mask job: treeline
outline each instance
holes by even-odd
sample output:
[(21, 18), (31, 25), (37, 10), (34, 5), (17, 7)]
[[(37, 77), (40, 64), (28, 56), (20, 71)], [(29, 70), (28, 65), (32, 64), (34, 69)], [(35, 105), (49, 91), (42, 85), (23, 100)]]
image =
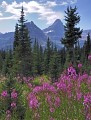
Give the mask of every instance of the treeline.
[[(13, 72), (15, 75), (18, 74), (29, 75), (33, 75), (33, 76), (45, 74), (47, 75), (51, 75), (51, 77), (56, 78), (62, 73), (65, 68), (67, 68), (66, 63), (67, 55), (67, 51), (64, 46), (62, 49), (58, 50), (55, 44), (54, 46), (53, 46), (48, 37), (47, 44), (47, 45), (45, 49), (43, 51), (43, 48), (37, 43), (39, 42), (35, 40), (33, 47), (31, 47), (31, 51), (28, 56), (25, 56), (25, 58), (21, 58), (21, 56), (19, 56), (19, 52), (21, 51), (16, 51), (18, 52), (11, 50), (6, 51), (2, 50), (0, 52), (0, 73), (4, 75), (5, 75), (9, 74)], [(75, 55), (76, 65), (79, 63), (82, 63), (84, 67), (82, 68), (86, 70), (87, 69), (88, 59), (87, 54), (88, 56), (91, 52), (91, 39), (89, 34), (88, 33), (87, 39), (84, 43), (83, 47), (79, 47), (81, 46), (79, 45), (75, 47), (75, 51), (76, 57)], [(24, 59), (24, 61), (20, 62), (22, 61), (18, 59)]]
[(5, 75), (12, 74), (15, 76), (18, 74), (25, 76), (37, 76), (42, 75), (44, 74), (49, 76), (55, 81), (65, 69), (66, 68), (67, 68), (69, 64), (73, 64), (76, 68), (78, 63), (82, 63), (83, 64), (83, 68), (84, 70), (89, 72), (89, 68), (87, 68), (88, 60), (88, 56), (91, 52), (91, 40), (90, 35), (88, 32), (87, 39), (84, 43), (83, 47), (80, 47), (78, 38), (79, 39), (81, 37), (82, 29), (81, 31), (79, 27), (78, 29), (74, 26), (80, 21), (80, 17), (76, 14), (75, 13), (77, 9), (76, 7), (74, 8), (67, 8), (66, 14), (67, 14), (65, 21), (67, 22), (65, 26), (65, 35), (63, 39), (62, 40), (62, 44), (63, 42), (64, 46), (61, 50), (57, 49), (57, 46), (52, 43), (51, 42), (49, 38), (48, 38), (45, 49), (40, 45), (39, 45), (37, 40), (35, 39), (34, 43), (32, 46), (31, 37), (29, 34), (28, 29), (27, 29), (25, 24), (26, 22), (24, 14), (23, 7), (22, 7), (20, 19), (19, 20), (15, 27), (15, 32), (14, 39), (13, 50), (6, 50), (8, 51), (1, 50), (0, 53), (0, 71), (1, 75)]

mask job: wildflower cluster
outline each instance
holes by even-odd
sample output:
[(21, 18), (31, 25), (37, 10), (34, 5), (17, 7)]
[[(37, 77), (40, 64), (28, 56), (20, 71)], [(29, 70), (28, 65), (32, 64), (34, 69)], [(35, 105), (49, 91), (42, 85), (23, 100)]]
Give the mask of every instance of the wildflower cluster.
[(83, 104), (85, 108), (85, 114), (86, 120), (91, 120), (91, 93), (86, 93), (88, 94), (84, 95), (84, 99)]
[(13, 88), (10, 94), (7, 90), (2, 91), (1, 95), (2, 99), (6, 101), (9, 100), (10, 100), (9, 103), (10, 101), (10, 106), (9, 104), (8, 108), (6, 108), (6, 119), (9, 119), (11, 116), (11, 114), (14, 108), (15, 109), (17, 106), (17, 102), (18, 94), (16, 90), (14, 89)]
[(60, 107), (61, 103), (60, 105), (60, 97), (58, 95), (56, 88), (52, 85), (51, 85), (48, 83), (44, 83), (43, 85), (34, 87), (34, 88), (30, 94), (28, 95), (28, 99), (29, 107), (34, 110), (42, 109), (40, 108), (44, 106), (42, 106), (43, 104), (44, 101), (48, 107), (49, 111), (52, 113), (54, 113), (57, 108)]
[[(24, 90), (22, 93), (24, 97), (27, 95), (28, 107), (29, 105), (28, 109), (32, 109), (29, 111), (32, 111), (32, 115), (30, 115), (34, 117), (30, 118), (36, 120), (40, 120), (44, 119), (44, 116), (47, 116), (46, 119), (51, 120), (61, 119), (66, 120), (66, 119), (68, 120), (72, 118), (73, 114), (71, 116), (71, 112), (74, 112), (75, 116), (74, 120), (75, 119), (78, 119), (78, 113), (79, 115), (79, 119), (91, 120), (91, 76), (86, 73), (87, 72), (82, 72), (82, 65), (80, 62), (78, 65), (78, 71), (80, 72), (76, 72), (76, 69), (71, 65), (63, 74), (62, 73), (58, 79), (58, 81), (54, 83), (42, 81), (45, 79), (41, 78), (42, 84), (36, 85), (34, 87), (33, 81), (32, 83), (33, 78), (29, 77), (22, 77), (18, 76), (18, 83), (19, 85), (19, 81), (26, 84), (21, 84), (24, 85)], [(6, 90), (2, 91), (0, 98), (2, 98), (2, 100), (6, 100), (6, 99), (10, 98), (10, 105), (9, 109), (6, 109), (6, 115), (7, 120), (11, 118), (12, 112), (14, 110), (18, 111), (17, 110), (18, 106), (18, 95), (17, 90), (11, 87), (10, 91)], [(25, 88), (26, 87), (29, 89), (25, 90)], [(24, 104), (25, 104), (26, 100), (25, 98)], [(71, 110), (73, 111), (71, 111), (69, 115), (69, 112)], [(76, 113), (77, 110), (77, 115)], [(67, 115), (64, 114), (66, 113)], [(82, 118), (83, 115), (84, 117)], [(84, 115), (83, 114), (84, 112)]]
[[(85, 110), (85, 112), (88, 111), (86, 112), (90, 114), (86, 114), (84, 115), (87, 117), (89, 116), (90, 119), (85, 119), (87, 120), (91, 120), (91, 119), (90, 115), (91, 111), (89, 113), (89, 108), (91, 110), (91, 102), (90, 98), (91, 100), (91, 95), (88, 94), (88, 91), (91, 91), (91, 76), (90, 76), (86, 73), (85, 72), (80, 74), (80, 73), (78, 73), (77, 75), (75, 68), (72, 66), (70, 66), (65, 73), (62, 74), (58, 80), (59, 81), (52, 84), (46, 83), (42, 84), (44, 85), (34, 87), (28, 97), (28, 99), (29, 107), (32, 109), (38, 110), (36, 109), (41, 109), (41, 105), (45, 100), (45, 102), (48, 106), (49, 110), (50, 113), (54, 113), (56, 110), (56, 109), (61, 107), (63, 100), (62, 102), (61, 98), (68, 99), (66, 100), (70, 103), (72, 99), (74, 102), (83, 103), (84, 106), (83, 106)], [(80, 72), (81, 68), (82, 68), (82, 64), (80, 63), (78, 64), (79, 72)], [(84, 86), (85, 88), (86, 91), (84, 91)], [(41, 100), (43, 99), (44, 101)]]
[(67, 75), (74, 78), (77, 76), (75, 68), (72, 66), (70, 66), (67, 70)]
[(7, 90), (4, 90), (1, 94), (2, 97), (7, 97), (8, 95)]

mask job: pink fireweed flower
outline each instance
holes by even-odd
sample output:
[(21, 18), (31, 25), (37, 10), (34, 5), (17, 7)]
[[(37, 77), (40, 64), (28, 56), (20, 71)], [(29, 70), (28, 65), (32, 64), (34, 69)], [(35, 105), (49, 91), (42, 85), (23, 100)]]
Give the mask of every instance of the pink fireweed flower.
[(72, 66), (68, 68), (67, 71), (68, 76), (77, 76), (76, 71), (73, 67), (74, 66)]
[(91, 103), (91, 95), (89, 94), (88, 94), (84, 96), (84, 103), (89, 103), (87, 102)]
[(77, 94), (77, 100), (79, 101), (82, 97), (82, 93), (81, 92), (77, 92), (76, 96)]
[(11, 105), (12, 108), (15, 108), (16, 107), (16, 103), (14, 102), (12, 102)]
[(91, 82), (91, 76), (89, 76), (87, 80), (88, 89), (90, 90)]
[(55, 112), (55, 109), (51, 107), (50, 110), (50, 112), (53, 112), (51, 113)]
[(47, 90), (51, 92), (56, 93), (57, 91), (54, 86), (51, 85)]
[(37, 93), (42, 91), (42, 86), (36, 86), (33, 90), (34, 93)]
[(85, 73), (82, 75), (82, 79), (88, 79), (88, 75), (89, 74)]
[(91, 120), (91, 114), (89, 113), (87, 113), (86, 118), (86, 120)]
[(33, 109), (35, 109), (39, 107), (39, 103), (35, 95), (36, 94), (30, 93), (28, 98), (29, 100), (29, 107)]
[(39, 104), (37, 99), (35, 98), (31, 100), (30, 99), (29, 104), (30, 108), (34, 108), (34, 109), (40, 106), (39, 105)]
[(78, 68), (82, 68), (82, 64), (80, 62), (78, 65)]
[(88, 107), (91, 103), (91, 96), (88, 92), (88, 94), (84, 95), (84, 99), (83, 104)]
[(54, 103), (56, 107), (59, 107), (60, 105), (60, 98), (58, 97), (55, 98), (55, 103)]
[(50, 84), (48, 83), (44, 83), (43, 86), (43, 90), (45, 90), (49, 88), (50, 86)]
[(44, 91), (45, 90), (49, 91), (55, 93), (57, 92), (57, 91), (54, 86), (53, 86), (48, 83), (44, 83), (42, 87)]
[(14, 89), (13, 92), (11, 94), (11, 98), (16, 99), (17, 97), (18, 96), (16, 91)]
[(52, 106), (53, 105), (51, 96), (49, 95), (47, 95), (46, 97), (47, 103), (50, 105), (48, 106)]
[(7, 97), (8, 95), (7, 90), (4, 90), (1, 94), (2, 97)]
[(57, 89), (59, 90), (66, 91), (67, 87), (65, 83), (61, 82), (57, 84)]
[(91, 60), (91, 53), (88, 57), (88, 60)]
[(90, 93), (86, 93), (88, 94), (84, 95), (84, 99), (83, 103), (85, 110), (85, 112), (86, 120), (91, 120), (91, 94)]

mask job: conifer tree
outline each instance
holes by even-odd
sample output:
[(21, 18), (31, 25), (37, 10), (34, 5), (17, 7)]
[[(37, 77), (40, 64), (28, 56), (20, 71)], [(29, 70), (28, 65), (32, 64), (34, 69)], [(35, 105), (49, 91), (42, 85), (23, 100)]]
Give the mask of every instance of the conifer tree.
[(49, 66), (50, 62), (51, 54), (52, 54), (51, 45), (50, 39), (48, 37), (47, 44), (44, 54), (44, 73), (47, 74), (49, 73), (49, 68), (50, 64)]
[(34, 76), (37, 75), (41, 75), (43, 72), (43, 50), (41, 46), (40, 47), (37, 40), (36, 42), (36, 38), (34, 43), (33, 50), (33, 72)]
[(37, 43), (36, 38), (34, 43), (33, 50), (33, 68), (32, 66), (33, 72), (34, 77), (37, 73)]
[(80, 55), (81, 59), (80, 60), (83, 65), (85, 65), (87, 61), (87, 59), (85, 55), (85, 51), (86, 41), (85, 41), (83, 46), (84, 47), (80, 48)]
[(4, 60), (2, 69), (2, 73), (5, 75), (6, 75), (10, 74), (12, 67), (12, 50), (10, 48), (10, 50), (6, 52), (5, 60)]
[(40, 45), (39, 55), (40, 61), (40, 71), (39, 72), (41, 76), (43, 73), (43, 68), (44, 58), (44, 54), (42, 46)]
[[(41, 58), (42, 57), (41, 54), (42, 56), (41, 52), (43, 51), (40, 51), (40, 47), (38, 43), (38, 40), (37, 43), (37, 74), (40, 75), (41, 75), (42, 65), (41, 67), (42, 63)], [(42, 50), (42, 49), (41, 48), (41, 50)]]
[(85, 54), (87, 60), (89, 54), (91, 50), (91, 43), (90, 34), (88, 32), (87, 39), (87, 40), (84, 45), (85, 53)]
[(59, 61), (58, 52), (56, 46), (55, 47), (53, 53), (50, 59), (50, 65), (49, 70), (50, 76), (52, 80), (52, 82), (53, 82), (57, 81), (59, 74), (59, 69), (60, 71), (59, 66)]
[(64, 44), (64, 45), (66, 48), (68, 52), (68, 55), (69, 53), (67, 60), (68, 58), (68, 62), (70, 62), (74, 63), (75, 61), (75, 57), (74, 46), (77, 42), (80, 37), (81, 39), (82, 30), (79, 30), (81, 29), (76, 27), (76, 26), (79, 22), (80, 21), (80, 17), (76, 11), (77, 11), (77, 8), (76, 7), (72, 8), (73, 7), (69, 7), (68, 6), (67, 11), (65, 11), (66, 14), (65, 19), (66, 23), (64, 27), (65, 31), (65, 35), (63, 39), (62, 37), (61, 43)]
[(62, 71), (63, 71), (65, 62), (66, 60), (66, 51), (64, 46), (62, 49), (58, 51), (59, 61), (60, 74)]
[(75, 45), (75, 53), (76, 65), (80, 62), (81, 62), (81, 49), (79, 44), (79, 40)]
[[(2, 85), (3, 92), (4, 91), (6, 91), (8, 95), (7, 96), (5, 99), (5, 101), (2, 99), (0, 102), (3, 104), (0, 104), (0, 109), (3, 111), (0, 111), (1, 112), (4, 114), (5, 111), (6, 117), (7, 120), (10, 120), (13, 119), (11, 120), (15, 119), (20, 120), (24, 120), (26, 108), (25, 105), (22, 100), (22, 92), (23, 92), (21, 88), (23, 87), (20, 85), (19, 86), (19, 82), (16, 86), (16, 79), (13, 78), (12, 74), (11, 72), (8, 76), (8, 79), (4, 81), (6, 82)], [(10, 115), (10, 119), (8, 117), (6, 113), (8, 111), (10, 111), (11, 117)], [(15, 103), (15, 106), (11, 107), (13, 106), (10, 104)]]
[(19, 46), (19, 31), (18, 24), (16, 24), (15, 29), (14, 37), (13, 50), (15, 50), (15, 48)]
[(0, 75), (2, 72), (3, 62), (4, 60), (2, 55), (2, 51), (0, 51)]
[(40, 63), (40, 62), (39, 58), (40, 60), (39, 56), (40, 58), (39, 53), (39, 45), (37, 40), (35, 39), (34, 45), (33, 48), (33, 72), (34, 76), (39, 74), (40, 67), (39, 69)]
[(30, 61), (32, 61), (31, 57), (32, 59), (31, 41), (28, 30), (25, 24), (26, 24), (26, 22), (24, 13), (23, 6), (21, 12), (21, 17), (20, 17), (18, 25), (16, 25), (15, 33), (14, 48), (14, 60), (13, 58), (14, 64), (13, 64), (14, 66), (13, 67), (15, 71), (13, 72), (25, 75), (29, 75), (32, 74), (32, 62)]

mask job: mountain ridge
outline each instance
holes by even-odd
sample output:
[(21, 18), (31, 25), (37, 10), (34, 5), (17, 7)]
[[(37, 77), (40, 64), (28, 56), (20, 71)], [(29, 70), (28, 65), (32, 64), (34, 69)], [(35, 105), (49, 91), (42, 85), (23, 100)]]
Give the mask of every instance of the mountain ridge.
[[(46, 28), (42, 30), (36, 25), (35, 24), (33, 21), (29, 22), (26, 23), (26, 25), (29, 31), (30, 38), (32, 39), (32, 43), (34, 43), (35, 39), (37, 39), (40, 45), (44, 47), (46, 46), (46, 43), (49, 36), (51, 42), (55, 44), (56, 44), (57, 47), (60, 48), (62, 47), (62, 45), (60, 41), (61, 39), (64, 35), (64, 26), (60, 19), (57, 19), (53, 24)], [(0, 31), (0, 49), (4, 49), (13, 48), (14, 36), (14, 32), (1, 33)], [(82, 34), (82, 38), (80, 40), (80, 44), (84, 44), (84, 42), (86, 39), (88, 33), (90, 33), (91, 36), (91, 31), (90, 29), (88, 30), (84, 30)]]
[(61, 47), (60, 46), (61, 41), (60, 43), (61, 38), (64, 36), (64, 26), (60, 19), (57, 19), (52, 25), (47, 28), (43, 29), (43, 31), (46, 35), (46, 36), (50, 38), (50, 41), (54, 43), (54, 45), (55, 43), (57, 47)]

